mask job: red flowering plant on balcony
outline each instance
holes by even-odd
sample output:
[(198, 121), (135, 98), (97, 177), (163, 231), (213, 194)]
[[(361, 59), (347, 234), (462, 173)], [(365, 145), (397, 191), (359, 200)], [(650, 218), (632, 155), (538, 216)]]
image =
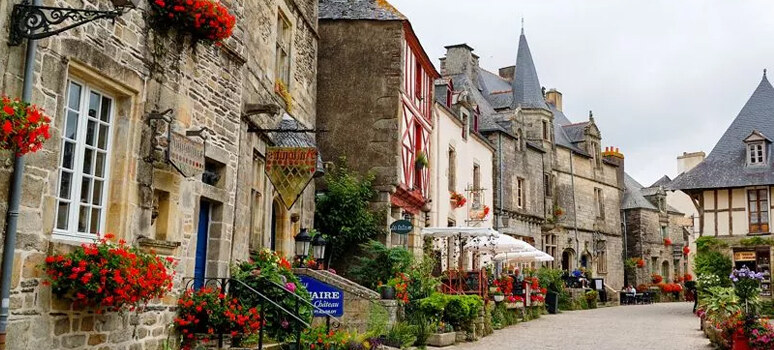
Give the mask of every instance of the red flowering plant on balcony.
[(453, 209), (455, 209), (463, 207), (466, 203), (466, 199), (462, 194), (452, 191), (450, 195), (450, 199)]
[(51, 285), (52, 291), (55, 295), (72, 299), (76, 305), (92, 307), (96, 307), (99, 314), (104, 310), (117, 311), (126, 308), (133, 310), (155, 299), (163, 297), (172, 288), (174, 260), (170, 257), (164, 258), (126, 245), (126, 241), (120, 240), (117, 244), (109, 241), (115, 237), (111, 234), (107, 234), (95, 243), (84, 244), (73, 252), (66, 254), (48, 256), (43, 267), (49, 279), (43, 283)]
[(187, 290), (178, 301), (178, 314), (174, 321), (175, 328), (181, 334), (183, 339), (181, 349), (192, 349), (201, 342), (207, 343), (219, 334), (226, 334), (231, 335), (233, 345), (239, 344), (242, 340), (258, 333), (262, 325), (258, 309), (254, 307), (250, 308), (244, 306), (235, 298), (229, 298), (220, 289), (205, 287), (196, 291)]
[(2, 134), (0, 134), (0, 148), (13, 151), (19, 156), (36, 151), (42, 148), (44, 141), (50, 138), (50, 131), (49, 131), (51, 119), (43, 114), (42, 109), (35, 105), (31, 105), (18, 99), (11, 99), (3, 95), (0, 99), (0, 126), (2, 129)]
[(162, 28), (174, 27), (178, 30), (190, 33), (195, 40), (205, 40), (219, 45), (222, 40), (229, 38), (232, 34), (236, 19), (223, 4), (214, 0), (150, 0), (151, 14), (155, 25)]

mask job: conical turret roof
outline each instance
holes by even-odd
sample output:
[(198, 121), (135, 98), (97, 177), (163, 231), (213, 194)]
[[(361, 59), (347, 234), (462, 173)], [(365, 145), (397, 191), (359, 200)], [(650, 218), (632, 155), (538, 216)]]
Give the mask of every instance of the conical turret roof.
[(522, 29), (519, 42), (514, 78), (512, 82), (512, 91), (513, 95), (512, 108), (520, 106), (524, 108), (539, 108), (548, 109), (543, 96), (542, 89), (525, 35)]

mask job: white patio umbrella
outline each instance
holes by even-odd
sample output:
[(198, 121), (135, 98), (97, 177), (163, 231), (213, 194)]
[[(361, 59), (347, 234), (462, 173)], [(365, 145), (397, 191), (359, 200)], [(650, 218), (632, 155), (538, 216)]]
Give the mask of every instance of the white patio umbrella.
[(422, 235), (424, 236), (436, 238), (453, 237), (490, 237), (497, 236), (498, 232), (491, 228), (473, 227), (427, 227), (422, 229)]
[(536, 249), (528, 243), (510, 236), (498, 233), (496, 236), (484, 238), (478, 237), (474, 238), (464, 246), (464, 250), (468, 251), (489, 252), (494, 254), (508, 252), (519, 252), (536, 251)]
[(552, 261), (555, 259), (547, 254), (536, 249), (533, 251), (511, 252), (507, 252), (496, 255), (492, 260), (499, 261), (524, 262), (539, 262)]

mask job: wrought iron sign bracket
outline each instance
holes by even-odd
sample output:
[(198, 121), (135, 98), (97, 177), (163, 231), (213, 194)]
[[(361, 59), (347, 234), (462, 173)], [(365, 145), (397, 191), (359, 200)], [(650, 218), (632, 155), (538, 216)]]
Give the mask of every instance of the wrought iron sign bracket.
[(207, 133), (210, 131), (207, 127), (203, 127), (197, 130), (190, 130), (186, 131), (185, 135), (188, 137), (198, 137), (205, 141), (205, 143), (208, 138), (208, 137)]
[(174, 118), (170, 115), (173, 113), (173, 109), (169, 109), (160, 112), (158, 111), (152, 111), (146, 116), (145, 120), (147, 125), (152, 127), (151, 145), (152, 149), (151, 149), (149, 154), (143, 160), (149, 163), (154, 162), (153, 152), (157, 151), (166, 152), (166, 150), (159, 147), (156, 141), (156, 126), (151, 126), (151, 122), (156, 120), (161, 121), (167, 124), (167, 142), (169, 141), (171, 130), (171, 124)]
[[(93, 21), (105, 18), (113, 21), (133, 6), (118, 6), (114, 9), (105, 11), (44, 6), (38, 6), (31, 4), (30, 0), (24, 0), (21, 4), (14, 4), (11, 19), (9, 46), (18, 46), (26, 39), (36, 40), (52, 36)], [(69, 23), (59, 27), (65, 22)]]

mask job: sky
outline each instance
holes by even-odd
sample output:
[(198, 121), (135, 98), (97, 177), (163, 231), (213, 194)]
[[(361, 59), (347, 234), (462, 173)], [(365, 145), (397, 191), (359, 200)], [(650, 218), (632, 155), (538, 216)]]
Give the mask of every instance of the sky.
[(765, 67), (774, 72), (774, 1), (704, 1), (552, 0), (388, 0), (400, 11), (408, 17), (423, 46), (437, 68), (448, 44), (468, 43), (479, 56), (482, 67), (496, 73), (498, 68), (515, 64), (515, 60), (522, 16), (526, 35), (541, 84), (547, 88), (557, 88), (563, 95), (564, 113), (574, 122), (587, 120), (590, 109), (603, 136), (602, 145), (618, 147), (625, 156), (625, 170), (646, 187), (665, 174), (673, 178), (677, 174), (676, 157), (684, 152), (704, 151), (707, 155), (760, 82)]

